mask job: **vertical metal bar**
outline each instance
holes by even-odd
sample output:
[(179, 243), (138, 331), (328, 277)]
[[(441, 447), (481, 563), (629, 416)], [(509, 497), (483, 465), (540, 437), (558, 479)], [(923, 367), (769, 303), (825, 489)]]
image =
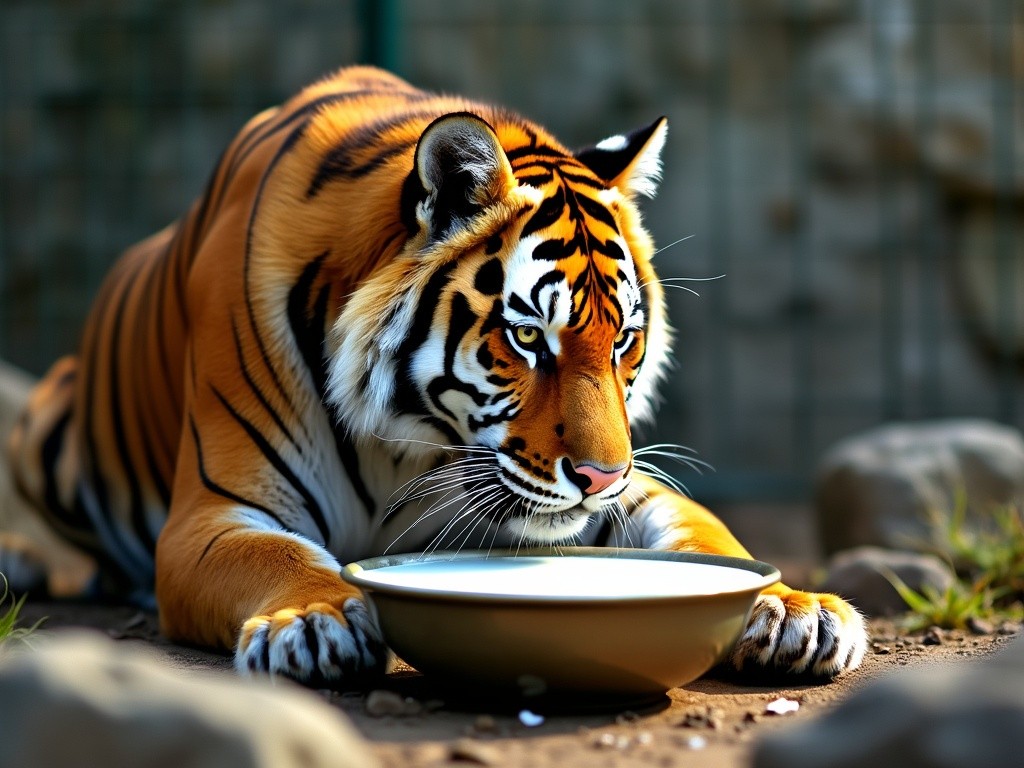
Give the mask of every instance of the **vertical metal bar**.
[[(710, 205), (710, 249), (714, 263), (713, 272), (729, 275), (731, 259), (731, 227), (729, 183), (729, 118), (728, 111), (730, 68), (729, 64), (730, 4), (714, 0), (707, 0), (714, 49), (709, 98), (710, 109), (709, 140), (711, 160), (709, 197)], [(711, 306), (713, 335), (711, 340), (714, 422), (717, 428), (714, 440), (716, 453), (720, 458), (732, 455), (734, 400), (733, 372), (730, 357), (730, 300), (729, 282), (726, 278), (712, 294)]]
[[(921, 348), (921, 365), (917, 382), (921, 412), (923, 417), (934, 417), (942, 413), (941, 351), (940, 346), (942, 332), (940, 327), (942, 315), (939, 306), (941, 271), (937, 220), (938, 200), (935, 173), (919, 158), (917, 170), (918, 202), (918, 228), (916, 240), (919, 288), (919, 337)], [(934, 47), (935, 25), (934, 7), (930, 0), (915, 0), (915, 22), (914, 51), (917, 74), (915, 85), (915, 130), (917, 147), (927, 147), (936, 129), (934, 101), (937, 86)]]
[[(7, 341), (12, 320), (8, 300), (8, 266), (15, 250), (14, 241), (6, 221), (8, 190), (14, 188), (14, 178), (16, 174), (12, 164), (7, 158), (7, 150), (11, 140), (7, 135), (7, 120), (0, 119), (0, 360), (10, 357), (10, 349)], [(5, 115), (10, 105), (16, 103), (16, 99), (7, 97), (14, 84), (10, 74), (13, 67), (5, 66), (0, 68), (0, 115)], [(6, 34), (11, 34), (9, 29)]]
[[(109, 110), (104, 108), (103, 99), (98, 97), (81, 115), (85, 137), (86, 158), (83, 164), (85, 198), (82, 202), (84, 206), (84, 230), (85, 234), (82, 257), (86, 288), (89, 296), (95, 295), (113, 254), (106, 252), (111, 244), (109, 229), (105, 224), (107, 218), (106, 212), (112, 201), (111, 178), (113, 171), (111, 162), (104, 162), (108, 146), (105, 124)], [(78, 23), (86, 22), (93, 34), (101, 34), (101, 26), (110, 22), (101, 10), (93, 15), (78, 19)]]
[(58, 302), (56, 296), (60, 275), (54, 264), (55, 238), (52, 223), (56, 221), (54, 200), (59, 164), (55, 161), (52, 129), (45, 128), (58, 122), (41, 102), (44, 96), (38, 74), (46, 71), (44, 58), (48, 47), (44, 30), (58, 31), (60, 23), (54, 16), (53, 9), (39, 8), (39, 15), (33, 14), (33, 24), (30, 33), (34, 61), (29, 78), (28, 91), (40, 107), (35, 116), (35, 128), (31, 152), (33, 170), (45, 182), (36, 185), (35, 189), (33, 253), (38, 254), (39, 275), (44, 276), (38, 282), (37, 324), (27, 336), (34, 339), (33, 349), (37, 360), (55, 358), (55, 340), (58, 336), (55, 320)]
[(794, 60), (791, 81), (789, 110), (793, 197), (801, 214), (801, 224), (793, 233), (791, 259), (791, 281), (794, 304), (792, 359), (793, 393), (792, 468), (801, 476), (807, 476), (814, 457), (814, 382), (813, 359), (814, 332), (812, 312), (813, 292), (813, 263), (810, 238), (811, 228), (804, 214), (810, 211), (809, 177), (810, 173), (809, 127), (810, 115), (808, 90), (807, 33), (807, 10), (805, 0), (792, 0), (790, 9), (795, 20), (790, 40), (791, 54)]
[(394, 72), (401, 72), (400, 52), (398, 44), (399, 0), (359, 0), (359, 16), (362, 33), (362, 44), (361, 59), (366, 63), (375, 65)]
[(1020, 308), (1016, 306), (1016, 285), (1018, 280), (1014, 234), (1015, 208), (1013, 194), (1016, 171), (1014, 137), (1015, 94), (1013, 60), (1014, 12), (1009, 0), (993, 0), (991, 41), (992, 63), (993, 154), (996, 204), (993, 221), (993, 243), (997, 284), (994, 289), (997, 305), (997, 325), (999, 356), (997, 404), (998, 418), (1008, 423), (1015, 423), (1018, 416), (1016, 392), (1017, 379), (1016, 360), (1022, 342), (1017, 317)]
[[(904, 286), (900, 230), (897, 219), (892, 164), (883, 159), (875, 164), (877, 189), (878, 243), (879, 270), (882, 307), (880, 348), (881, 368), (881, 420), (892, 420), (905, 416), (904, 385), (902, 369), (902, 351), (904, 343), (904, 332), (902, 318), (902, 302)], [(895, 26), (901, 22), (889, 0), (874, 0), (868, 10), (875, 85), (877, 91), (874, 120), (875, 147), (884, 146), (884, 134), (891, 129), (894, 98), (893, 65), (891, 53), (893, 37), (900, 32)]]

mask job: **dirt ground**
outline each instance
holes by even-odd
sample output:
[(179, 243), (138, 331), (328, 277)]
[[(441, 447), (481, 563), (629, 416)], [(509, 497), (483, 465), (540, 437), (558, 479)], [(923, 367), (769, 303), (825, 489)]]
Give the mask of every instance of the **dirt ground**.
[[(765, 733), (816, 717), (873, 678), (910, 665), (963, 660), (991, 653), (1021, 631), (1018, 625), (1004, 625), (985, 635), (962, 631), (904, 635), (892, 621), (875, 620), (871, 622), (872, 645), (860, 670), (825, 685), (748, 685), (715, 672), (689, 685), (667, 692), (665, 699), (638, 711), (615, 709), (584, 713), (538, 711), (523, 713), (485, 697), (475, 701), (454, 700), (448, 691), (401, 664), (376, 689), (366, 692), (320, 692), (326, 700), (349, 715), (388, 768), (412, 766), (478, 765), (573, 768), (577, 766), (700, 766), (715, 768), (747, 766), (755, 740)], [(44, 628), (93, 627), (120, 641), (155, 646), (185, 668), (231, 669), (228, 657), (171, 644), (159, 637), (155, 617), (128, 607), (111, 607), (62, 602), (29, 602), (23, 610), (23, 626), (47, 616)], [(800, 708), (790, 714), (769, 714), (769, 705), (781, 698), (797, 702)]]

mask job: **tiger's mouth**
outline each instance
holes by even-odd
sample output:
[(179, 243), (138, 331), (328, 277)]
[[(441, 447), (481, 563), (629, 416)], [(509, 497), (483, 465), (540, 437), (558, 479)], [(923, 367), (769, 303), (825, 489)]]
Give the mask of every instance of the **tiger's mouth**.
[(487, 485), (501, 497), (487, 512), (488, 518), (514, 540), (550, 544), (568, 541), (582, 534), (591, 523), (603, 514), (621, 504), (619, 500), (629, 483), (628, 477), (624, 478), (624, 482), (598, 494), (570, 494), (557, 487), (549, 489), (539, 487), (534, 481), (524, 479), (502, 467), (501, 459), (496, 456), (497, 471), (490, 481), (466, 482), (466, 488), (471, 492), (476, 487)]
[(568, 509), (554, 510), (534, 509), (507, 512), (501, 517), (500, 524), (507, 535), (519, 540), (544, 544), (551, 544), (565, 541), (582, 533), (595, 517), (596, 513), (584, 509), (580, 504)]

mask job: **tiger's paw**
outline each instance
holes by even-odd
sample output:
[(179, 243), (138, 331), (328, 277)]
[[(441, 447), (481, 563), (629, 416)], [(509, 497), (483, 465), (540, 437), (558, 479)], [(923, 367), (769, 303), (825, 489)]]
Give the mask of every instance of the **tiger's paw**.
[(349, 598), (340, 611), (328, 603), (314, 603), (302, 608), (287, 608), (269, 615), (253, 616), (243, 625), (235, 652), (234, 665), (238, 672), (247, 676), (260, 674), (281, 675), (314, 687), (329, 687), (357, 685), (384, 673), (387, 662), (387, 649), (363, 602), (355, 598)]
[(795, 674), (818, 678), (831, 678), (860, 665), (867, 646), (867, 631), (863, 617), (854, 607), (836, 595), (788, 590), (780, 593), (766, 592), (757, 598), (748, 623), (732, 651), (730, 661), (738, 672)]

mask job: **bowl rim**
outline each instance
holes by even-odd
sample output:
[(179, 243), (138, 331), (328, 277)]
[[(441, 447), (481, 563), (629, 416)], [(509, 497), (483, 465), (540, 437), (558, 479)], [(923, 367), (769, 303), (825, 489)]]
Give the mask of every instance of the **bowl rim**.
[[(416, 552), (372, 557), (349, 563), (341, 571), (342, 578), (365, 592), (446, 602), (521, 605), (637, 604), (671, 602), (699, 602), (760, 592), (781, 579), (780, 571), (774, 566), (759, 560), (717, 554), (616, 547), (547, 546), (513, 549), (445, 551), (429, 553)], [(401, 564), (474, 559), (495, 559), (504, 557), (573, 557), (650, 560), (704, 564), (743, 570), (759, 575), (761, 579), (750, 585), (697, 594), (661, 595), (554, 595), (477, 592), (455, 592), (440, 588), (381, 583), (364, 577), (364, 572)]]

